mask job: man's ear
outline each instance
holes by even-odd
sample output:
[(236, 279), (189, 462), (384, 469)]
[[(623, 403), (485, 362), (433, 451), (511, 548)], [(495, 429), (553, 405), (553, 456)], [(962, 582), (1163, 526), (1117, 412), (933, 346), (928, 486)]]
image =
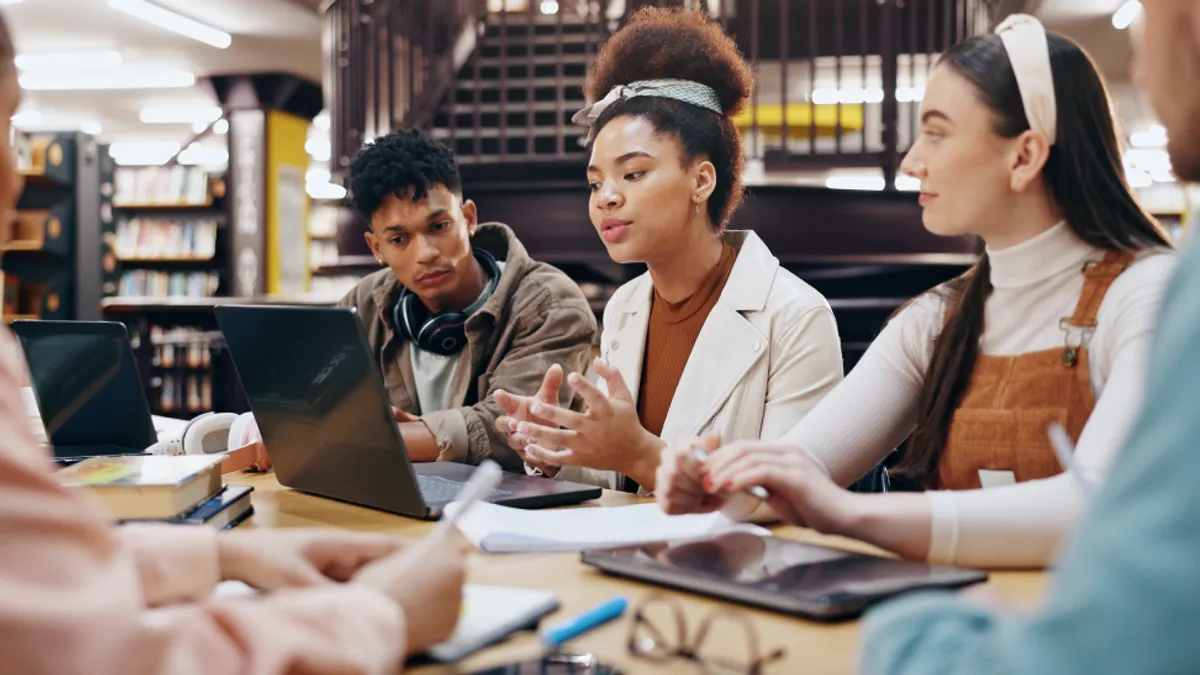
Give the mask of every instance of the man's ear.
[(373, 231), (372, 232), (369, 228), (364, 235), (365, 240), (377, 261), (383, 264), (382, 254), (380, 252), (379, 242)]
[(478, 229), (478, 217), (476, 204), (470, 199), (463, 201), (462, 208), (463, 218), (467, 225), (469, 233), (472, 237)]

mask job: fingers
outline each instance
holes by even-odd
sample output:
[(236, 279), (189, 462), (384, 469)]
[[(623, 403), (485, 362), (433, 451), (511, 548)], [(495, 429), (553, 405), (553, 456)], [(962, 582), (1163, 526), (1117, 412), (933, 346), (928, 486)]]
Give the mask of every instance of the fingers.
[(598, 388), (584, 377), (573, 372), (568, 378), (568, 383), (574, 391), (578, 393), (586, 403), (589, 416), (596, 418), (605, 418), (611, 413), (611, 405), (607, 396)]
[(727, 470), (727, 467), (743, 462), (749, 457), (763, 455), (785, 455), (791, 452), (803, 452), (799, 447), (785, 444), (757, 441), (741, 441), (722, 447), (718, 450), (714, 449), (710, 450), (710, 456), (706, 464), (710, 476), (714, 476)]
[(607, 387), (609, 396), (612, 398), (625, 401), (631, 403), (633, 402), (633, 396), (620, 373), (617, 369), (610, 366), (600, 359), (596, 359), (594, 365), (596, 372), (605, 380)]
[(526, 403), (525, 397), (517, 396), (506, 391), (497, 389), (493, 394), (493, 399), (510, 415), (523, 415)]
[(571, 429), (554, 429), (528, 422), (518, 424), (517, 433), (529, 437), (531, 441), (553, 450), (561, 450), (571, 447), (579, 437), (579, 432)]
[(560, 365), (555, 364), (550, 367), (545, 376), (540, 389), (536, 396), (537, 400), (547, 404), (557, 405), (558, 401), (558, 393), (561, 387), (563, 379), (563, 370)]
[(582, 424), (585, 418), (582, 414), (553, 405), (549, 405), (535, 400), (530, 407), (530, 413), (542, 423), (537, 426), (557, 425), (571, 429), (578, 429)]
[(532, 444), (526, 447), (525, 452), (526, 456), (538, 463), (559, 467), (572, 465), (576, 463), (576, 458), (574, 452), (569, 449), (558, 451), (548, 449), (538, 444)]
[(697, 512), (706, 498), (701, 482), (699, 463), (690, 453), (691, 441), (672, 444), (662, 455), (656, 478), (656, 487), (655, 496), (661, 508), (669, 515), (677, 515)]

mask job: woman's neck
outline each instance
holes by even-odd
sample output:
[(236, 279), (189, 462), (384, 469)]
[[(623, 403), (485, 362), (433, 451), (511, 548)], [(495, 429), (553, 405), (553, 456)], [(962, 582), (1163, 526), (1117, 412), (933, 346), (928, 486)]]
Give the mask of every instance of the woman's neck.
[(678, 303), (692, 296), (698, 289), (708, 274), (720, 261), (723, 245), (722, 237), (710, 227), (688, 227), (689, 234), (670, 248), (670, 253), (660, 260), (646, 261), (656, 293), (667, 302)]
[(1034, 195), (1020, 195), (1012, 200), (1012, 208), (997, 216), (992, 222), (992, 226), (979, 233), (990, 251), (1001, 251), (1039, 236), (1064, 220), (1064, 216), (1059, 208), (1044, 194)]

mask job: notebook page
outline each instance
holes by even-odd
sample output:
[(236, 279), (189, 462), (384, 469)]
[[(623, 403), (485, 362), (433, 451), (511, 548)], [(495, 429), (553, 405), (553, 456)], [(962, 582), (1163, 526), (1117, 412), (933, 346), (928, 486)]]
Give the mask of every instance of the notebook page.
[[(476, 503), (457, 525), (467, 540), (486, 553), (560, 552), (631, 546), (664, 541), (679, 541), (707, 538), (730, 531), (742, 531), (767, 537), (769, 531), (754, 525), (734, 522), (720, 513), (674, 516), (667, 516), (656, 503), (630, 506), (544, 510), (524, 510), (487, 503)], [(459, 507), (456, 502), (446, 506), (447, 513)]]

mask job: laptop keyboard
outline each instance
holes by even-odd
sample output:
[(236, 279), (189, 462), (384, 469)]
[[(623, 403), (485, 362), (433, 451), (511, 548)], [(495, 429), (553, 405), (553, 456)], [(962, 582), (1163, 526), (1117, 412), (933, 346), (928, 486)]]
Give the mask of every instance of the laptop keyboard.
[[(416, 475), (418, 484), (423, 497), (427, 504), (444, 504), (454, 501), (465, 484), (460, 481), (456, 481), (436, 476)], [(484, 497), (484, 501), (493, 501), (511, 495), (511, 491), (494, 489)]]

